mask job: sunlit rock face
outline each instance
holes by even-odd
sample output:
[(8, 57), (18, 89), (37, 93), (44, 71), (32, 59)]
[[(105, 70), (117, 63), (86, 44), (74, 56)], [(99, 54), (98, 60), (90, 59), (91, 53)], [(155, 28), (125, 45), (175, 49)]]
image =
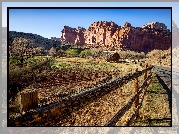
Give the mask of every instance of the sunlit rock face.
[[(102, 21), (92, 23), (87, 29), (83, 28), (84, 27), (72, 28), (68, 26), (64, 26), (63, 31), (62, 29), (61, 34), (60, 41), (65, 41), (73, 44), (77, 44), (81, 46), (90, 47), (103, 48), (106, 50), (131, 50), (141, 52), (148, 52), (155, 49), (166, 50), (170, 48), (171, 46), (171, 34), (170, 30), (168, 30), (165, 24), (157, 22), (152, 22), (144, 25), (140, 27), (133, 27), (130, 23), (126, 22), (123, 26), (119, 26), (115, 23), (111, 21), (112, 22)], [(39, 35), (29, 33), (25, 33), (13, 31), (9, 31), (9, 41), (13, 40), (13, 38), (18, 37), (27, 37), (34, 40), (38, 46), (42, 46), (47, 49), (49, 49), (54, 45), (59, 45), (59, 41), (54, 41), (58, 39), (55, 38), (49, 39), (44, 38)], [(172, 21), (172, 48), (174, 48), (178, 45), (179, 39), (179, 29), (176, 24)]]
[(70, 26), (64, 26), (64, 28), (62, 31), (62, 39), (68, 42), (81, 45), (82, 46), (88, 47), (103, 48), (109, 50), (131, 50), (141, 52), (148, 52), (154, 49), (158, 49), (165, 50), (169, 49), (171, 46), (171, 33), (170, 31), (165, 24), (157, 22), (152, 22), (144, 25), (140, 27), (133, 27), (130, 23), (126, 22), (123, 26), (119, 26), (115, 23), (111, 21), (112, 22), (103, 21), (99, 21), (91, 24), (87, 30), (84, 28), (78, 27), (78, 29), (69, 27)]
[(78, 29), (69, 27), (70, 26), (64, 26), (64, 29), (61, 31), (62, 35), (61, 33), (62, 37), (61, 35), (61, 40), (71, 43), (80, 45), (84, 45), (85, 42), (84, 37), (84, 32), (86, 29), (82, 27), (78, 27)]

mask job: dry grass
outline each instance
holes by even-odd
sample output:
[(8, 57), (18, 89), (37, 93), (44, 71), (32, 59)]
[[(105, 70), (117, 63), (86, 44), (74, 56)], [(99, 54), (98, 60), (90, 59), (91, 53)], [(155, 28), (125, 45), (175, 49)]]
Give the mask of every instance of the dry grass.
[[(105, 83), (118, 78), (124, 76), (129, 73), (133, 72), (133, 68), (137, 67), (137, 65), (135, 64), (128, 65), (122, 64), (112, 63), (108, 63), (104, 62), (100, 63), (94, 60), (85, 58), (55, 58), (55, 61), (51, 64), (52, 70), (42, 70), (42, 72), (38, 74), (36, 74), (39, 94), (39, 103), (40, 105), (56, 101), (58, 101), (64, 97), (69, 96), (71, 96), (81, 92)], [(16, 76), (12, 78), (14, 79), (18, 77), (22, 77), (22, 76), (27, 79), (26, 74), (30, 79), (29, 73), (24, 73), (27, 72), (31, 72), (30, 68), (25, 66), (25, 67), (21, 68), (19, 67), (15, 67), (15, 69), (10, 68), (11, 75)], [(19, 106), (13, 104), (17, 104), (18, 96), (16, 96), (15, 99), (14, 103), (10, 102), (10, 106), (14, 107), (13, 109), (12, 107), (12, 112), (18, 113), (19, 111)], [(41, 76), (46, 77), (47, 80), (43, 81), (42, 80)], [(31, 85), (29, 85), (29, 88), (34, 87)], [(37, 60), (39, 58), (33, 57)]]
[[(63, 122), (59, 122), (55, 125), (68, 126), (103, 126), (120, 110), (131, 98), (134, 95), (133, 90), (133, 86), (134, 84), (132, 80), (125, 85), (119, 88), (114, 91), (110, 92), (109, 94), (105, 95), (94, 102), (93, 102), (86, 107), (72, 113), (72, 115), (62, 123)], [(125, 117), (121, 118), (117, 124), (115, 125), (120, 126), (124, 125), (127, 120), (125, 119), (129, 119), (134, 109), (133, 108), (135, 107), (133, 107), (128, 111), (126, 112)], [(139, 87), (142, 83), (142, 75), (139, 79)]]
[[(137, 67), (139, 71), (143, 69), (137, 64), (133, 64), (109, 63), (105, 62), (99, 63), (95, 60), (82, 58), (55, 58), (55, 62), (51, 65), (57, 72), (49, 73), (46, 75), (51, 76), (53, 82), (55, 82), (55, 80), (59, 81), (58, 77), (52, 75), (52, 74), (56, 74), (58, 76), (58, 71), (62, 71), (70, 72), (69, 75), (67, 74), (64, 73), (63, 80), (57, 85), (52, 86), (48, 87), (39, 87), (39, 96), (41, 100), (48, 98), (46, 97), (55, 99), (55, 94), (59, 93), (63, 95), (67, 94), (71, 96), (82, 91), (89, 89), (90, 86), (94, 87), (101, 84), (100, 81), (106, 74), (112, 78), (102, 83), (107, 82), (134, 72)], [(56, 122), (55, 126), (102, 126), (106, 124), (117, 112), (119, 110), (130, 100), (133, 95), (133, 81), (130, 82), (114, 91), (113, 91), (106, 95), (91, 103), (86, 107), (75, 112), (73, 112), (71, 116), (67, 118), (62, 121), (54, 121)], [(140, 110), (140, 116), (133, 125), (136, 126), (150, 126), (157, 125), (154, 123), (152, 124), (146, 123), (146, 120), (151, 119), (168, 117), (168, 103), (166, 100), (166, 94), (155, 94), (152, 92), (147, 92), (146, 96), (141, 109)], [(130, 117), (133, 111), (134, 107), (133, 107), (128, 111), (127, 111), (124, 117), (120, 119), (116, 126), (124, 125), (125, 123)], [(139, 87), (143, 82), (143, 75), (138, 78), (139, 82)], [(153, 87), (148, 89), (159, 87), (153, 83)], [(91, 76), (90, 80), (86, 80), (87, 76)], [(51, 83), (48, 78), (46, 84)], [(166, 125), (168, 124), (163, 122), (161, 125)], [(94, 72), (94, 75), (87, 75)], [(75, 79), (68, 79), (73, 77)], [(86, 86), (87, 89), (82, 88)], [(72, 73), (73, 71), (73, 75), (69, 76)], [(78, 73), (82, 71), (84, 73)], [(156, 89), (155, 92), (159, 92)], [(86, 85), (90, 85), (89, 87)]]
[(90, 62), (94, 60), (90, 59), (77, 57), (73, 58), (75, 57), (71, 58), (61, 57), (60, 58), (56, 58), (56, 61), (63, 62), (64, 61), (68, 62), (67, 61), (71, 62), (69, 61), (76, 62)]
[[(147, 58), (146, 59), (147, 63), (160, 66), (161, 65), (162, 66), (170, 66), (171, 64), (171, 48), (167, 49), (169, 50), (154, 50), (146, 54)], [(161, 64), (160, 64), (160, 60), (161, 60)]]
[(121, 107), (124, 106), (130, 96), (126, 95), (125, 94), (120, 88), (115, 91), (113, 91), (94, 102), (93, 102), (86, 107), (75, 112), (72, 115), (67, 121), (60, 125), (65, 126), (104, 126), (107, 121), (110, 120)]

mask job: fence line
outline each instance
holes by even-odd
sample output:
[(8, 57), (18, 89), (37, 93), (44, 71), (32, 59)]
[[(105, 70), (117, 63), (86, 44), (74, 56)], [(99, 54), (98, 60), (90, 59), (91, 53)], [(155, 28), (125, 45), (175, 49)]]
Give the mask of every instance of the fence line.
[[(140, 107), (141, 108), (143, 100), (144, 100), (144, 96), (145, 96), (147, 90), (145, 90), (143, 94), (142, 98), (138, 106), (137, 107), (135, 112), (128, 121), (125, 126), (130, 126), (133, 122), (135, 118), (139, 112)], [(152, 80), (150, 80), (147, 85), (146, 88), (150, 85), (151, 81)]]
[(128, 102), (124, 107), (120, 109), (114, 117), (109, 121), (107, 121), (109, 122), (104, 125), (107, 126), (114, 126), (120, 118), (124, 115), (126, 111), (130, 109), (135, 100), (138, 99), (139, 95), (141, 94), (143, 90), (146, 86), (146, 82), (151, 78), (152, 74), (150, 74), (145, 80), (143, 84), (139, 89), (140, 89)]
[[(134, 79), (139, 77), (140, 76), (144, 73), (147, 74), (147, 71), (152, 69), (154, 67), (152, 66), (149, 67), (144, 69), (145, 70), (134, 72), (136, 73), (130, 74), (129, 74), (123, 77), (107, 83), (98, 87), (92, 88), (91, 90), (85, 91), (69, 98), (67, 99), (63, 99), (62, 101), (55, 103), (49, 104), (46, 106), (41, 107), (43, 108), (39, 108), (35, 109), (36, 112), (28, 114), (28, 112), (24, 115), (10, 122), (12, 123), (9, 124), (15, 124), (15, 122), (20, 120), (24, 125), (27, 119), (26, 116), (27, 113), (29, 119), (33, 118), (34, 115), (39, 115), (37, 116), (43, 115), (38, 113), (42, 113), (50, 111), (54, 111), (59, 114), (58, 115), (60, 119), (63, 119), (69, 114), (73, 111), (77, 110), (85, 106), (90, 102), (94, 101), (98, 98), (112, 91), (117, 89), (117, 88), (126, 84), (131, 80), (135, 80)], [(131, 104), (136, 100), (137, 97), (137, 100), (140, 93), (141, 95), (142, 91), (141, 89), (140, 91), (138, 91), (129, 103), (128, 105), (123, 108), (124, 109), (128, 109)], [(151, 77), (147, 77), (144, 82), (143, 86), (146, 86), (146, 81)], [(47, 116), (43, 116), (43, 118), (49, 118), (50, 115), (48, 113)], [(142, 88), (144, 87), (139, 87)]]

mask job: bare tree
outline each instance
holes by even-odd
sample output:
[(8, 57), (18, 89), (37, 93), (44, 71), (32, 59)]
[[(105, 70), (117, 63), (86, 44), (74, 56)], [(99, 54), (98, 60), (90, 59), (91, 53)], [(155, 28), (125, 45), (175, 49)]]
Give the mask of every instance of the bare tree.
[(53, 47), (49, 50), (49, 54), (53, 57), (57, 56), (56, 55), (56, 49), (57, 48)]
[(25, 63), (24, 62), (24, 61), (33, 56), (37, 53), (34, 42), (32, 40), (20, 37), (16, 37), (18, 38), (15, 38), (9, 47), (9, 52), (10, 56), (16, 57), (20, 57), (20, 59), (19, 59), (21, 64)]

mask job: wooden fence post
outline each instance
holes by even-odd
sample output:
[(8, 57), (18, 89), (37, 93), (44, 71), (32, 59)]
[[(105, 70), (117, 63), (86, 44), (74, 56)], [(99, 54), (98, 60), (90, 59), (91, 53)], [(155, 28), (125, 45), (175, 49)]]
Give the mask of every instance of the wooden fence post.
[[(138, 91), (138, 77), (134, 78), (134, 93), (135, 95)], [(139, 102), (139, 95), (134, 102), (136, 108), (138, 106)], [(138, 69), (137, 67), (135, 71), (136, 71), (137, 73)]]
[(30, 89), (28, 89), (21, 92), (21, 111), (20, 111), (22, 114), (23, 110), (25, 112), (30, 109), (38, 107), (38, 91), (36, 90)]
[[(151, 70), (153, 69), (150, 69), (149, 72), (149, 74), (151, 74)], [(150, 64), (150, 66), (151, 66), (151, 65)]]
[[(147, 70), (144, 74), (144, 81), (147, 77)], [(149, 66), (146, 64), (145, 67), (146, 68)]]

